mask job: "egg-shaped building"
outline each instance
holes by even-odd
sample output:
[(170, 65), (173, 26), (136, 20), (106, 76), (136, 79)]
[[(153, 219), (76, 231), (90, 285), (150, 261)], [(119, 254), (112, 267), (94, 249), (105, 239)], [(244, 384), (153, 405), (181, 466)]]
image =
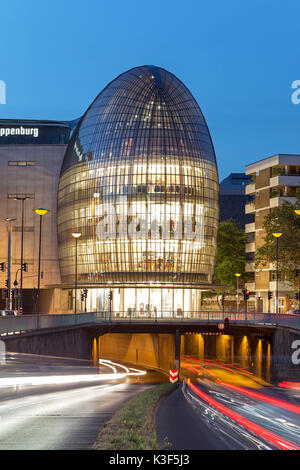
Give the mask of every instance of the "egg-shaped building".
[[(88, 287), (88, 310), (113, 310), (121, 316), (129, 312), (141, 315), (198, 310), (200, 289), (212, 282), (215, 261), (218, 220), (218, 174), (214, 149), (207, 125), (198, 104), (183, 83), (171, 73), (159, 67), (140, 66), (123, 73), (110, 83), (96, 98), (79, 122), (67, 149), (61, 171), (58, 192), (58, 241), (61, 276), (64, 285), (74, 284), (76, 258), (78, 287)], [(77, 257), (72, 231), (82, 234), (77, 240)], [(108, 294), (112, 291), (112, 306)]]

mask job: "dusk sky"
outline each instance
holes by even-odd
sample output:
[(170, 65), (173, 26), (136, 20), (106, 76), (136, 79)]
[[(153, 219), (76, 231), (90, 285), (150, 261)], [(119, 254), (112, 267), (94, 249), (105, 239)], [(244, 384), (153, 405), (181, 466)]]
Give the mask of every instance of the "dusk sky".
[(141, 0), (84, 0), (2, 0), (0, 12), (0, 79), (7, 84), (6, 104), (0, 104), (0, 118), (71, 120), (80, 117), (98, 93), (119, 74), (135, 66), (150, 64), (162, 67), (175, 74), (190, 90), (200, 105), (208, 124), (215, 148), (221, 180), (231, 172), (244, 172), (246, 164), (279, 153), (300, 153), (299, 131), (300, 127), (300, 106), (292, 103), (292, 82), (300, 79), (299, 52), (300, 0), (186, 0), (153, 0), (149, 2)]

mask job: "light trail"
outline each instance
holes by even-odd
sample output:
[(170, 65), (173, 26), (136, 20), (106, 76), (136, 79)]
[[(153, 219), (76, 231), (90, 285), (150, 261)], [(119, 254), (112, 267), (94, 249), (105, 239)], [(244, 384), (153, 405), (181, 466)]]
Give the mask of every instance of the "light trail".
[(187, 384), (196, 394), (209, 404), (225, 415), (245, 428), (269, 442), (273, 444), (277, 447), (283, 450), (300, 450), (300, 447), (299, 447), (275, 434), (269, 431), (247, 419), (218, 402), (200, 390), (196, 386), (191, 383), (190, 379), (188, 379)]
[(211, 371), (205, 367), (198, 365), (194, 364), (192, 365), (188, 364), (190, 363), (182, 362), (182, 367), (186, 368), (186, 369), (190, 370), (195, 373), (199, 376), (203, 375), (201, 371), (197, 369), (201, 369), (204, 371), (209, 375), (214, 376), (215, 374)]
[(82, 383), (101, 382), (107, 380), (123, 379), (127, 375), (124, 373), (117, 373), (115, 374), (99, 374), (77, 375), (68, 375), (64, 376), (60, 375), (44, 376), (20, 377), (12, 377), (0, 378), (0, 387), (20, 386), (29, 385), (33, 386), (48, 385), (56, 385), (74, 383)]
[(217, 383), (222, 386), (238, 392), (244, 395), (248, 396), (257, 400), (265, 402), (275, 406), (283, 408), (287, 410), (295, 413), (300, 414), (300, 406), (294, 405), (284, 401), (259, 393), (252, 391), (249, 390), (242, 387), (222, 382), (217, 380), (216, 383)]
[(300, 390), (300, 383), (294, 382), (289, 382), (285, 381), (280, 383), (279, 382), (278, 386), (284, 388), (298, 390)]
[[(76, 383), (76, 384), (83, 383), (91, 383), (115, 380), (120, 380), (126, 378), (127, 376), (140, 375), (145, 375), (146, 371), (136, 369), (128, 368), (120, 364), (105, 360), (99, 360), (99, 363), (112, 369), (114, 373), (71, 375), (58, 375), (40, 376), (18, 377), (0, 377), (0, 388), (16, 386), (31, 386), (52, 385), (56, 385)], [(117, 372), (117, 367), (124, 369), (124, 372)]]
[[(112, 360), (99, 359), (99, 363), (106, 366), (111, 367), (116, 366), (125, 369), (126, 373), (126, 375), (145, 375), (148, 373), (145, 371), (139, 370), (131, 367), (129, 368), (121, 364), (110, 361)], [(130, 372), (130, 371), (134, 371), (135, 372)]]
[(206, 359), (197, 359), (192, 357), (186, 356), (181, 356), (187, 360), (189, 360), (202, 363), (206, 363), (209, 365), (210, 363), (214, 365), (218, 366), (221, 368), (227, 369), (234, 373), (238, 373), (230, 369), (236, 369), (246, 374), (253, 375), (255, 375), (253, 373), (242, 368), (232, 365), (226, 364), (221, 362), (217, 362), (212, 360)]

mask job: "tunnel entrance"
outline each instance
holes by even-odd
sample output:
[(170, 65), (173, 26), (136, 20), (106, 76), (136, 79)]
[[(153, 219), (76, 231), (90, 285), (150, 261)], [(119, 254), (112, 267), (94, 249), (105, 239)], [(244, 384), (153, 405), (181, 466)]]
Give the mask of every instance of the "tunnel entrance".
[(168, 374), (174, 367), (182, 369), (187, 357), (204, 362), (206, 366), (210, 363), (221, 369), (226, 370), (226, 365), (231, 366), (231, 370), (244, 372), (269, 382), (271, 381), (271, 339), (258, 334), (225, 334), (221, 332), (208, 332), (194, 333), (181, 332), (176, 334), (152, 333), (106, 333), (92, 338), (91, 353), (94, 365), (98, 364), (100, 358), (123, 361), (129, 363), (160, 370)]
[(174, 367), (175, 348), (174, 335), (170, 334), (150, 333), (108, 333), (93, 338), (92, 343), (92, 354), (93, 364), (96, 366), (101, 358), (124, 362), (158, 370), (168, 374), (169, 370)]
[(252, 335), (225, 334), (217, 332), (198, 333), (186, 334), (181, 335), (181, 366), (185, 362), (187, 357), (198, 359), (204, 364), (213, 364), (217, 367), (223, 368), (227, 365), (234, 366), (232, 369), (237, 371), (250, 373), (268, 382), (271, 382), (271, 347), (270, 340), (265, 338)]

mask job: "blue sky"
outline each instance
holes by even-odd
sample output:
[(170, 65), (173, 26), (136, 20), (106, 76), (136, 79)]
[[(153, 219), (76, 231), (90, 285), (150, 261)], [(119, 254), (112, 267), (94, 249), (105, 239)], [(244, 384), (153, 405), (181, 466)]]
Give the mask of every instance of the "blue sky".
[(205, 116), (213, 138), (221, 180), (231, 172), (243, 172), (246, 164), (277, 153), (300, 153), (299, 131), (300, 123), (300, 105), (291, 103), (292, 81), (300, 79), (299, 50), (300, 0), (179, 0), (111, 0), (107, 1), (99, 0), (2, 0), (0, 10), (0, 80), (5, 81), (7, 88), (7, 100), (5, 105), (0, 105), (0, 118), (9, 118), (70, 120), (79, 117), (105, 85), (122, 72), (137, 65), (152, 64), (165, 68), (180, 78), (195, 96)]

